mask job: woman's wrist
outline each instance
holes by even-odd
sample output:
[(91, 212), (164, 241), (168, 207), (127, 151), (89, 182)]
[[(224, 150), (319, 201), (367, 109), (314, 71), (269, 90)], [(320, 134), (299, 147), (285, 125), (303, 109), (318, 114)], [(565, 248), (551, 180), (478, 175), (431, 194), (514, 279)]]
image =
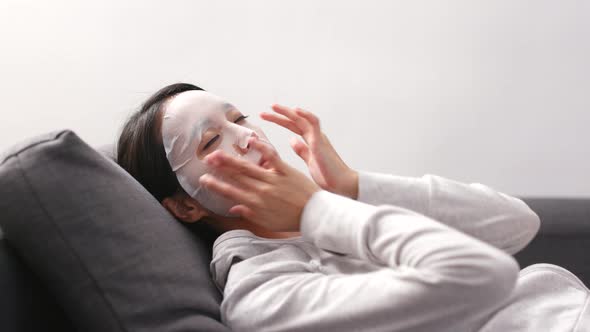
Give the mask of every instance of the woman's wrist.
[(358, 172), (350, 168), (345, 174), (343, 184), (339, 194), (350, 198), (356, 200), (358, 197), (358, 179), (359, 177)]

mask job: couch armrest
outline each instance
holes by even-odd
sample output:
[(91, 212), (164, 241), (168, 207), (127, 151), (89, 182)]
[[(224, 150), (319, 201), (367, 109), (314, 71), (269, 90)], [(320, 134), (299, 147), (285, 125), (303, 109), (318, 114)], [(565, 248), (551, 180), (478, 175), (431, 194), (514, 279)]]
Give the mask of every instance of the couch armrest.
[(590, 198), (522, 198), (529, 207), (538, 214), (541, 220), (541, 226), (539, 232), (530, 244), (515, 256), (522, 268), (535, 263), (549, 263), (561, 266), (572, 272), (582, 280), (586, 285), (590, 285), (590, 264), (587, 264), (590, 251)]
[(558, 235), (585, 234), (590, 235), (590, 198), (522, 198), (541, 218), (542, 223), (540, 233), (547, 235)]

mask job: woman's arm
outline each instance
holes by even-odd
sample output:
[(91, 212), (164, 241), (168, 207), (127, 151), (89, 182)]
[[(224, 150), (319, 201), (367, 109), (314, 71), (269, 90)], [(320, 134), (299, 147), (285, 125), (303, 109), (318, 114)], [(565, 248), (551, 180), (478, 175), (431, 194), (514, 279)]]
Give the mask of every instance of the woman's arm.
[(294, 109), (279, 105), (273, 105), (274, 113), (262, 113), (261, 118), (284, 127), (301, 136), (305, 141), (292, 140), (292, 146), (296, 153), (305, 161), (314, 180), (322, 189), (375, 205), (393, 205), (403, 207), (423, 214), (466, 233), (505, 251), (513, 255), (523, 248), (531, 241), (538, 231), (540, 224), (538, 216), (521, 201), (513, 197), (500, 193), (480, 184), (465, 184), (431, 175), (427, 175), (421, 178), (414, 178), (355, 171), (349, 168), (339, 156), (327, 138), (321, 131), (319, 120), (316, 116), (309, 112), (298, 108)]
[(395, 206), (374, 206), (321, 190), (302, 174), (285, 163), (264, 143), (252, 137), (248, 144), (261, 152), (268, 168), (264, 168), (217, 151), (207, 156), (204, 160), (233, 182), (212, 175), (201, 177), (201, 183), (207, 188), (239, 203), (229, 211), (270, 229), (281, 231), (301, 229), (303, 238), (321, 248), (367, 261), (383, 268), (370, 272), (359, 270), (357, 274), (323, 275), (321, 268), (309, 271), (312, 264), (277, 257), (260, 260), (256, 257), (234, 264), (229, 271), (221, 311), (223, 321), (235, 329), (250, 331), (372, 330), (379, 331), (460, 331), (470, 329), (480, 320), (490, 314), (507, 300), (515, 284), (519, 270), (516, 260), (500, 250), (421, 214)]
[(538, 232), (540, 225), (539, 217), (523, 202), (516, 198), (496, 191), (482, 184), (466, 184), (433, 175), (426, 175), (420, 178), (405, 177), (365, 172), (358, 172), (359, 181), (358, 200), (373, 205), (380, 205), (385, 204), (398, 206), (418, 212), (479, 239), (505, 251), (510, 254), (515, 254), (526, 246)]
[(309, 272), (299, 265), (270, 264), (266, 261), (257, 266), (248, 260), (233, 265), (230, 271), (221, 308), (222, 319), (228, 326), (243, 331), (462, 331), (498, 308), (509, 296), (515, 284), (519, 269), (514, 259), (497, 249), (427, 217), (399, 207), (387, 206), (376, 207), (324, 191), (315, 193), (305, 206), (301, 219), (302, 236), (319, 247), (377, 264), (384, 268), (369, 273), (326, 275), (321, 271)]

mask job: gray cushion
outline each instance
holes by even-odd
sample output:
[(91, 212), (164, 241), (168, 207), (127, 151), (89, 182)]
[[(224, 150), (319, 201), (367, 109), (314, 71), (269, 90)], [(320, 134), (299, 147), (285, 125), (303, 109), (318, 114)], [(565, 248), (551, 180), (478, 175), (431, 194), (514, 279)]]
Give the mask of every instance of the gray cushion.
[(204, 230), (195, 229), (195, 234), (172, 218), (150, 194), (116, 164), (91, 148), (69, 130), (44, 135), (14, 147), (0, 158), (0, 224), (5, 238), (30, 269), (34, 271), (62, 306), (79, 331), (228, 331), (219, 321), (219, 305), (221, 296), (211, 281), (208, 268), (210, 257), (210, 238), (204, 239), (194, 235)]
[(116, 162), (116, 154), (117, 156), (116, 149), (116, 145), (112, 144), (106, 144), (95, 147), (95, 149), (106, 157)]
[(57, 331), (64, 332), (75, 331), (62, 309), (48, 293), (45, 287), (18, 257), (14, 251), (2, 237), (1, 230), (0, 232), (0, 331), (24, 332), (29, 331)]

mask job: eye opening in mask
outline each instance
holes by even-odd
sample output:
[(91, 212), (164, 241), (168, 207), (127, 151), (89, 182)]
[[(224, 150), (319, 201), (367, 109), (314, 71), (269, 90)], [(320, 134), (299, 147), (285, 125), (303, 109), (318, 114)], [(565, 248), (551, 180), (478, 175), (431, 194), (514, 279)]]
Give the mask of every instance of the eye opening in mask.
[[(202, 149), (203, 153), (205, 151), (217, 141), (220, 137), (220, 135), (218, 134), (208, 141)], [(240, 116), (233, 122), (237, 124), (242, 121), (249, 117), (249, 115), (244, 115), (240, 114)]]
[(216, 135), (210, 140), (209, 141), (203, 148), (202, 150), (204, 151), (208, 149), (213, 143), (219, 139), (220, 135), (218, 134)]

